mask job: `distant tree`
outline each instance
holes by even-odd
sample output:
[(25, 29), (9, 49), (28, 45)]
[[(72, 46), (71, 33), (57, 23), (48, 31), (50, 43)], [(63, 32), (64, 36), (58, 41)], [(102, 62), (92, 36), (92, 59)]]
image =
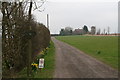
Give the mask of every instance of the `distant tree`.
[(62, 35), (65, 35), (65, 30), (63, 29), (61, 29), (60, 34), (60, 35), (64, 36)]
[(87, 34), (88, 32), (88, 27), (85, 25), (84, 24), (83, 30), (84, 34)]
[(97, 34), (98, 35), (100, 35), (101, 31), (101, 29), (98, 29)]
[(71, 29), (70, 32), (71, 36), (73, 32)]
[(104, 36), (106, 33), (104, 32), (106, 32), (105, 28), (103, 31)]
[(67, 35), (71, 35), (72, 34), (72, 30), (74, 30), (70, 27), (65, 27), (65, 32), (64, 30), (66, 36)]
[(61, 29), (60, 34), (61, 35), (72, 35), (73, 31), (74, 30), (70, 27), (65, 27), (65, 29)]
[(69, 32), (73, 29), (70, 27), (65, 27), (65, 31), (69, 31)]
[(110, 33), (110, 27), (108, 27), (108, 36)]

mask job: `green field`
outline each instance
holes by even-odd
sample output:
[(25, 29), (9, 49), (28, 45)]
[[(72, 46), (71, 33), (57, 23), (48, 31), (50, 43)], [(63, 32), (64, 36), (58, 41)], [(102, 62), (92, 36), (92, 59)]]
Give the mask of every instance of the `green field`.
[(100, 60), (105, 63), (116, 69), (118, 69), (118, 37), (116, 36), (58, 36), (60, 37), (55, 37), (58, 39), (71, 45), (86, 53), (87, 54), (92, 56), (98, 59), (99, 60)]

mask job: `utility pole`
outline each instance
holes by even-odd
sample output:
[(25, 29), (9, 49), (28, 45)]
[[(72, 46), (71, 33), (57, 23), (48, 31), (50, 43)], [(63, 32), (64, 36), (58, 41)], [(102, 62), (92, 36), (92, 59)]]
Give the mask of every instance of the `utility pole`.
[(49, 14), (47, 14), (47, 27), (49, 30)]

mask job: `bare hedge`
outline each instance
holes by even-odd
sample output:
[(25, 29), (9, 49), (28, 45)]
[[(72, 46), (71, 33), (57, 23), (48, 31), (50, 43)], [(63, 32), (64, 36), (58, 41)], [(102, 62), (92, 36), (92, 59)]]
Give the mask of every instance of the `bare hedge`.
[[(29, 23), (29, 16), (25, 14), (24, 13), (22, 4), (23, 4), (22, 2), (18, 3), (15, 2), (15, 3), (2, 2), (2, 4), (1, 11), (3, 15), (2, 22), (2, 74), (3, 78), (8, 77), (8, 78), (12, 78), (16, 76), (14, 75), (19, 72), (26, 67), (28, 63), (29, 45), (29, 41), (31, 38), (32, 44), (32, 56), (31, 54), (32, 58), (31, 62), (32, 61), (33, 61), (37, 54), (42, 50), (48, 46), (50, 41), (50, 34), (49, 30), (45, 27), (46, 26), (35, 21), (34, 20), (32, 17)], [(29, 29), (31, 25), (31, 30), (29, 30)]]

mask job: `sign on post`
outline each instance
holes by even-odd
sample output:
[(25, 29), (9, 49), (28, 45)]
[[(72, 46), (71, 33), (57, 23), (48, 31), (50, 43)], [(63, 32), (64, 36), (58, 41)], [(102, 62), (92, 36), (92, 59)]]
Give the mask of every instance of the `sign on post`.
[(44, 60), (45, 59), (41, 58), (39, 60), (39, 68), (44, 68)]

